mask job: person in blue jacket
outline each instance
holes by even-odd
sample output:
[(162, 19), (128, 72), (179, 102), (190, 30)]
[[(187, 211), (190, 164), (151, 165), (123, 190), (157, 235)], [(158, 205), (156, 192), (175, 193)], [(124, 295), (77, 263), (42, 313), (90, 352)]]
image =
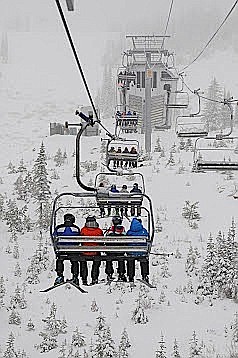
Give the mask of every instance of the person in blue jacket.
[[(126, 234), (128, 236), (144, 236), (149, 237), (149, 234), (147, 230), (143, 227), (141, 219), (137, 218), (133, 218), (129, 229)], [(143, 280), (144, 280), (149, 283), (149, 261), (148, 257), (144, 256), (146, 257), (142, 260), (140, 260), (141, 275)], [(135, 271), (135, 259), (132, 259), (127, 261), (127, 275), (129, 279), (129, 283), (134, 281)], [(135, 256), (143, 256), (144, 254), (140, 252), (134, 252), (130, 254), (132, 254)]]
[[(73, 224), (75, 223), (75, 218), (73, 214), (68, 213), (64, 215), (64, 223), (57, 226), (56, 227), (53, 234), (55, 236), (79, 236), (80, 234), (80, 229), (77, 225)], [(64, 260), (57, 257), (56, 262), (56, 268), (57, 276), (54, 283), (56, 285), (61, 283), (64, 282), (64, 274), (63, 276), (64, 268)], [(79, 284), (78, 274), (79, 276), (79, 263), (77, 259), (78, 258), (73, 257), (70, 259), (71, 263), (71, 272), (73, 276), (72, 280), (75, 284)]]

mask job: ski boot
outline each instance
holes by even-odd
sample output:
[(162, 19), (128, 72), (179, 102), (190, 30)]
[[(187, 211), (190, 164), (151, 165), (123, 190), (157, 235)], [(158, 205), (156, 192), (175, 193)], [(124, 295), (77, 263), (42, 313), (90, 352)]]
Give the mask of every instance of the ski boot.
[(99, 284), (98, 283), (98, 279), (96, 278), (94, 279), (92, 279), (91, 285)]
[(64, 277), (62, 276), (57, 276), (55, 280), (54, 285), (56, 285), (60, 284), (64, 282)]
[(125, 274), (119, 274), (118, 279), (119, 282), (127, 282), (127, 278), (126, 278)]
[(145, 282), (149, 283), (149, 276), (147, 275), (143, 276), (142, 278)]
[(73, 283), (78, 286), (79, 286), (79, 281), (78, 276), (73, 276), (72, 280), (72, 284)]

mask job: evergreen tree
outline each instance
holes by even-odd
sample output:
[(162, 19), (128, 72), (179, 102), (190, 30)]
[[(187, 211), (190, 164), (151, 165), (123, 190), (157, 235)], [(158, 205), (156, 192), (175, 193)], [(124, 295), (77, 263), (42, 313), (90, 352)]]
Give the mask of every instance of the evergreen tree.
[[(61, 166), (63, 165), (65, 160), (62, 153), (61, 149), (59, 148), (56, 153), (54, 157), (54, 161), (56, 164), (56, 166)], [(67, 155), (66, 156), (67, 158)]]
[(16, 173), (16, 169), (14, 165), (13, 165), (11, 161), (10, 161), (7, 168), (8, 172), (8, 174), (12, 174)]
[(34, 197), (38, 203), (43, 203), (47, 202), (50, 196), (50, 187), (48, 179), (48, 175), (46, 167), (47, 166), (45, 148), (43, 142), (42, 143), (37, 158), (34, 165), (33, 172), (34, 193), (33, 194)]
[(19, 168), (18, 166), (17, 172), (22, 173), (26, 172), (27, 170), (25, 165), (24, 162), (23, 157), (20, 161)]
[(34, 331), (35, 330), (35, 326), (31, 319), (32, 318), (30, 318), (27, 324), (27, 331)]
[(172, 356), (174, 358), (182, 358), (179, 352), (179, 349), (177, 340), (175, 338), (174, 342)]
[[(203, 115), (205, 116), (205, 120), (208, 122), (209, 130), (217, 130), (222, 128), (222, 121), (223, 123), (222, 114), (222, 106), (224, 105), (213, 101), (206, 101), (205, 103), (205, 107)], [(213, 78), (208, 88), (207, 93), (207, 97), (213, 100), (218, 101), (222, 101), (223, 99), (223, 95), (221, 87), (215, 78)]]
[(76, 327), (76, 328), (73, 332), (72, 339), (72, 343), (71, 341), (72, 346), (76, 347), (80, 347), (78, 348), (85, 346), (86, 344), (85, 340), (85, 336), (81, 333), (80, 332), (78, 327)]
[(175, 165), (174, 155), (172, 151), (170, 152), (170, 156), (166, 165), (166, 166), (170, 166), (170, 167)]
[(96, 312), (100, 309), (98, 307), (95, 299), (93, 299), (91, 306), (91, 308), (90, 308), (92, 312)]
[(129, 356), (128, 350), (131, 346), (129, 339), (128, 334), (126, 330), (127, 329), (124, 329), (121, 336), (118, 349), (118, 358), (128, 358)]
[(156, 352), (156, 354), (155, 358), (167, 358), (166, 353), (166, 348), (163, 334), (161, 334), (161, 336), (159, 344), (159, 348)]
[(201, 344), (198, 343), (198, 339), (197, 338), (196, 333), (197, 332), (193, 331), (193, 334), (191, 339), (189, 343), (190, 344), (189, 353), (189, 358), (195, 358), (202, 357), (202, 348)]
[(1, 45), (0, 50), (0, 59), (1, 63), (6, 64), (8, 63), (8, 36), (6, 32), (2, 33)]
[(21, 318), (18, 312), (13, 308), (11, 311), (11, 314), (10, 312), (8, 323), (11, 324), (20, 325), (21, 323)]
[(14, 345), (14, 342), (15, 338), (12, 332), (9, 335), (9, 337), (6, 343), (6, 349), (3, 354), (3, 358), (14, 358), (16, 357), (16, 353)]
[(132, 314), (132, 318), (131, 318), (134, 322), (135, 324), (139, 323), (140, 324), (146, 324), (148, 322), (148, 318), (145, 313), (144, 309), (141, 304), (140, 300), (138, 300), (137, 307), (135, 309)]
[(39, 336), (41, 336), (43, 340), (42, 341), (40, 344), (35, 346), (41, 353), (49, 352), (51, 350), (57, 348), (57, 339), (48, 332), (41, 332), (40, 331)]
[(238, 314), (236, 311), (235, 316), (234, 321), (233, 321), (231, 326), (232, 330), (232, 343), (236, 345), (237, 345), (237, 349), (238, 347)]
[(4, 278), (2, 275), (0, 278), (0, 298), (3, 298), (5, 296), (6, 292), (5, 284), (4, 279)]

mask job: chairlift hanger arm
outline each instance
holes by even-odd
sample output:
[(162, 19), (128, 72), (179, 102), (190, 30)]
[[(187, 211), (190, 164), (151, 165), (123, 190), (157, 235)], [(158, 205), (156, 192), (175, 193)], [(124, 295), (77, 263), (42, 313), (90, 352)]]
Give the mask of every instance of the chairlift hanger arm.
[(228, 137), (232, 134), (233, 130), (233, 108), (231, 104), (231, 100), (233, 100), (233, 97), (229, 98), (231, 99), (224, 99), (223, 103), (225, 104), (223, 105), (227, 105), (230, 111), (230, 131), (228, 133), (224, 134), (218, 134), (216, 135), (216, 139), (220, 140), (226, 137)]

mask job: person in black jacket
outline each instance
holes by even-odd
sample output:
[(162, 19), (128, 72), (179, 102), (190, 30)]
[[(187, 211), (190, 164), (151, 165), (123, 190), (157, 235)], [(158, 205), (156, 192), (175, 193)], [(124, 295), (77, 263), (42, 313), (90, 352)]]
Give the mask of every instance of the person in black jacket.
[[(80, 229), (77, 225), (73, 224), (75, 223), (75, 219), (74, 215), (68, 213), (64, 215), (64, 223), (57, 226), (56, 227), (54, 231), (53, 236), (79, 236), (80, 234)], [(64, 274), (63, 276), (64, 268), (64, 260), (60, 258), (57, 257), (56, 262), (56, 268), (57, 276), (54, 284), (56, 285), (61, 283), (64, 282)], [(79, 276), (79, 263), (77, 259), (77, 258), (72, 256), (71, 260), (70, 258), (71, 264), (71, 272), (73, 276), (72, 280), (75, 284), (79, 284), (78, 274)]]

